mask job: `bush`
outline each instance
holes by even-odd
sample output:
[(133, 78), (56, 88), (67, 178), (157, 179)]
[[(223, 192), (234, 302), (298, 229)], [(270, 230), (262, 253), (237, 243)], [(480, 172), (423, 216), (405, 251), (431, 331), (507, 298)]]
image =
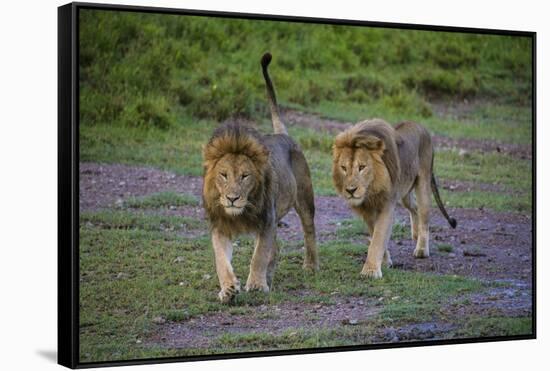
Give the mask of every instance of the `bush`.
[(382, 101), (385, 106), (407, 112), (420, 112), (424, 116), (432, 114), (425, 100), (445, 98), (459, 98), (481, 95), (522, 104), (530, 103), (531, 59), (530, 39), (488, 35), (481, 35), (291, 23), (91, 10), (81, 10), (80, 53), (81, 121), (83, 125), (107, 124), (167, 128), (176, 123), (176, 112), (181, 110), (190, 116), (221, 121), (235, 115), (256, 118), (268, 113), (259, 59), (267, 49), (275, 56), (271, 71), (281, 104), (310, 108), (325, 102), (366, 104)]

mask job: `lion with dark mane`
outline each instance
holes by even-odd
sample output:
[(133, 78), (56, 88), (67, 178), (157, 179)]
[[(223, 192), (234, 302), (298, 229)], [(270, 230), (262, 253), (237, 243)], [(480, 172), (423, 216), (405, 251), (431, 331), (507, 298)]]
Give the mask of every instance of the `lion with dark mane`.
[(279, 114), (275, 93), (267, 68), (271, 60), (271, 55), (267, 52), (261, 60), (262, 70), (266, 84), (271, 111), (274, 133), (270, 135), (262, 135), (253, 128), (233, 123), (226, 124), (216, 129), (203, 151), (204, 167), (203, 203), (211, 228), (216, 267), (221, 289), (218, 296), (222, 303), (230, 302), (240, 290), (240, 283), (233, 271), (231, 263), (233, 251), (232, 239), (243, 233), (255, 233), (256, 241), (245, 289), (268, 292), (272, 284), (277, 255), (276, 232), (278, 222), (294, 207), (299, 216), (304, 233), (305, 247), (304, 269), (318, 270), (318, 259), (315, 238), (314, 213), (314, 198), (309, 169), (304, 156), (299, 147), (288, 134)]
[(382, 278), (381, 266), (383, 262), (388, 266), (392, 264), (388, 245), (391, 234), (396, 204), (400, 201), (410, 213), (412, 238), (417, 241), (413, 256), (420, 258), (429, 257), (429, 216), (432, 191), (440, 210), (452, 227), (456, 227), (456, 220), (449, 217), (442, 203), (433, 171), (434, 152), (429, 132), (419, 124), (408, 122), (393, 127), (379, 118), (359, 123), (337, 135), (333, 148), (333, 182), (338, 193), (345, 198), (350, 207), (363, 218), (367, 225), (371, 238), (366, 261), (361, 272), (364, 277)]

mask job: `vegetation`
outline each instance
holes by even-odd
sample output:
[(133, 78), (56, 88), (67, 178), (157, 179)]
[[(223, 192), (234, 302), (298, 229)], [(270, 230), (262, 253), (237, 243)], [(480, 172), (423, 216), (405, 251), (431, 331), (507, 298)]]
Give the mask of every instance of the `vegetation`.
[[(271, 70), (282, 108), (337, 121), (341, 125), (377, 116), (394, 123), (406, 120), (421, 122), (435, 135), (478, 142), (482, 140), (526, 147), (532, 141), (531, 82), (531, 39), (518, 37), (292, 23), (86, 10), (80, 12), (80, 159), (84, 162), (117, 163), (150, 166), (180, 174), (202, 175), (201, 148), (217, 125), (227, 119), (251, 120), (264, 134), (272, 131), (259, 60), (267, 49), (275, 55)], [(472, 306), (470, 296), (481, 295), (498, 284), (464, 277), (385, 268), (381, 281), (360, 280), (358, 273), (365, 256), (366, 227), (359, 219), (337, 221), (336, 239), (320, 244), (321, 273), (312, 276), (301, 269), (301, 245), (294, 241), (281, 241), (281, 255), (271, 295), (242, 293), (231, 306), (221, 306), (216, 297), (218, 287), (207, 228), (201, 219), (170, 215), (170, 207), (197, 207), (200, 201), (193, 195), (166, 192), (125, 199), (117, 208), (80, 212), (80, 345), (82, 362), (262, 350), (317, 347), (394, 341), (385, 335), (390, 328), (444, 322), (451, 327), (441, 337), (493, 336), (529, 333), (532, 317), (508, 317), (496, 309), (486, 314), (467, 310), (455, 318), (447, 312), (450, 301)], [(441, 184), (460, 183), (472, 189), (453, 190), (439, 187), (447, 207), (527, 213), (532, 209), (532, 160), (508, 153), (444, 148), (436, 150), (435, 171)], [(270, 310), (294, 304), (303, 306), (303, 315), (315, 319), (317, 305), (335, 308), (347, 300), (361, 300), (374, 310), (370, 320), (354, 327), (353, 323), (321, 329), (297, 326), (274, 333), (257, 332), (209, 335), (208, 347), (167, 348), (146, 341), (162, 321), (188, 321), (215, 313), (264, 319), (275, 315)], [(288, 122), (289, 133), (300, 144), (309, 163), (316, 195), (335, 196), (331, 176), (331, 154), (334, 132), (323, 126), (312, 127)], [(235, 242), (239, 247), (233, 262), (238, 277), (245, 280), (254, 242), (246, 236)], [(410, 227), (396, 222), (391, 235), (395, 239), (410, 238)], [(439, 254), (453, 253), (453, 245), (435, 244)]]
[[(211, 250), (207, 236), (190, 239), (180, 236), (178, 228), (182, 221), (180, 217), (164, 217), (164, 222), (159, 224), (157, 215), (140, 214), (132, 219), (130, 215), (105, 213), (85, 213), (81, 219), (80, 238), (81, 278), (80, 331), (82, 361), (114, 360), (163, 355), (185, 355), (198, 353), (199, 349), (158, 349), (142, 342), (155, 328), (155, 318), (173, 321), (182, 321), (216, 312), (229, 310), (233, 314), (260, 318), (259, 306), (266, 305), (275, 306), (290, 302), (337, 306), (336, 302), (346, 298), (360, 299), (379, 309), (370, 324), (360, 330), (291, 329), (281, 334), (246, 334), (241, 336), (223, 335), (212, 339), (212, 346), (199, 352), (203, 353), (286, 348), (287, 344), (292, 343), (294, 348), (312, 347), (360, 343), (361, 339), (376, 335), (381, 328), (402, 323), (431, 321), (438, 317), (441, 306), (453, 297), (484, 291), (492, 286), (475, 279), (410, 272), (394, 269), (384, 269), (384, 279), (375, 281), (359, 279), (358, 275), (365, 252), (364, 243), (352, 243), (345, 238), (320, 245), (320, 257), (323, 270), (314, 275), (304, 272), (301, 266), (302, 252), (292, 248), (282, 248), (274, 284), (276, 288), (270, 295), (241, 293), (231, 308), (220, 304), (216, 296), (218, 286), (213, 267)], [(253, 239), (241, 238), (234, 259), (234, 267), (238, 277), (245, 278), (253, 248)], [(474, 322), (466, 322), (461, 317), (455, 324), (463, 329), (463, 334), (471, 334)], [(311, 316), (315, 315), (313, 308), (308, 307)]]
[(180, 123), (177, 111), (181, 107), (190, 117), (220, 121), (235, 115), (257, 117), (266, 113), (263, 83), (259, 66), (260, 56), (269, 49), (275, 56), (272, 71), (282, 102), (305, 108), (330, 104), (375, 107), (386, 116), (417, 117), (427, 118), (433, 115), (429, 102), (435, 99), (489, 99), (501, 105), (529, 107), (531, 99), (531, 43), (530, 38), (390, 29), (261, 21), (83, 10), (80, 23), (81, 119), (84, 125), (103, 124), (167, 129)]

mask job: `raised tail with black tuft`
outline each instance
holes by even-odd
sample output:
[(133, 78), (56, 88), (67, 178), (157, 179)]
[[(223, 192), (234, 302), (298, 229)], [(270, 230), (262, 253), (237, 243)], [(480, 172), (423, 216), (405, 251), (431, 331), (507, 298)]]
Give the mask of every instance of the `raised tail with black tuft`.
[(261, 62), (262, 70), (266, 85), (267, 94), (271, 110), (272, 122), (275, 134), (288, 134), (285, 126), (281, 119), (278, 107), (275, 93), (273, 85), (268, 72), (268, 67), (272, 59), (272, 55), (268, 52), (263, 55)]
[(431, 186), (434, 197), (439, 208), (442, 213), (447, 220), (450, 225), (453, 229), (457, 227), (457, 220), (449, 216), (444, 206), (440, 196), (437, 183), (434, 175), (432, 170), (431, 182)]

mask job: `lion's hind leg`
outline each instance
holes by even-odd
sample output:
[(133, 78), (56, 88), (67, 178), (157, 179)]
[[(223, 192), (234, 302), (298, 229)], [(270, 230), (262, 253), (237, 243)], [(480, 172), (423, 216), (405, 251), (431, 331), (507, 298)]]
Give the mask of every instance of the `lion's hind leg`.
[(430, 176), (419, 176), (418, 181), (415, 187), (416, 196), (417, 200), (418, 218), (417, 230), (418, 234), (417, 244), (413, 254), (417, 258), (424, 258), (429, 257), (429, 219), (431, 199), (431, 191)]
[(296, 180), (297, 186), (297, 195), (294, 207), (300, 219), (304, 235), (305, 249), (303, 268), (307, 270), (316, 271), (319, 269), (318, 252), (316, 242), (316, 233), (314, 221), (315, 210), (313, 189), (308, 166), (304, 157), (301, 152), (296, 151), (292, 153), (292, 165)]
[(418, 238), (418, 213), (416, 201), (413, 193), (411, 190), (402, 200), (403, 206), (408, 210), (410, 215), (411, 229), (411, 233), (412, 239), (416, 241)]

